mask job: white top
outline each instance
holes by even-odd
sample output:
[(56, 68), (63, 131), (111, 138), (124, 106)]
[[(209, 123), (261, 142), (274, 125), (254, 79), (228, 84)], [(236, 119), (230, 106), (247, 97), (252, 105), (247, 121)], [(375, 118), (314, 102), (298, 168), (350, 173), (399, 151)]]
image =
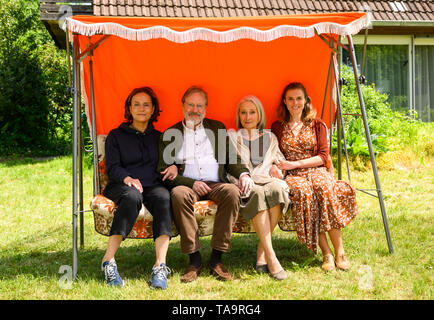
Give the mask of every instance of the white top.
[(177, 164), (181, 162), (185, 164), (183, 176), (202, 181), (209, 181), (220, 182), (218, 174), (219, 165), (215, 157), (213, 147), (206, 133), (203, 123), (199, 124), (194, 130), (185, 126), (183, 121), (184, 130), (183, 145), (176, 157)]

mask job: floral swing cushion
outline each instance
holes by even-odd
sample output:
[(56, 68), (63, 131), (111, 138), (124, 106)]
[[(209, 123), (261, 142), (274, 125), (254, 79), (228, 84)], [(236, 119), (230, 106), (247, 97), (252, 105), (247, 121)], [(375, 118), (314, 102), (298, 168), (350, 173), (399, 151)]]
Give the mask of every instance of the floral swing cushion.
[[(98, 135), (97, 141), (98, 147), (98, 169), (100, 186), (101, 192), (92, 199), (90, 206), (94, 214), (94, 219), (95, 229), (98, 233), (108, 236), (110, 231), (116, 209), (115, 203), (102, 195), (102, 191), (108, 183), (108, 177), (105, 166), (105, 145), (106, 135)], [(212, 200), (197, 201), (194, 205), (194, 211), (199, 229), (199, 236), (206, 236), (211, 235), (213, 231), (214, 219), (217, 210), (217, 206)], [(139, 215), (132, 230), (126, 238), (144, 239), (153, 237), (152, 225), (153, 217), (143, 204)], [(242, 233), (255, 233), (252, 222), (245, 220), (240, 213), (236, 222), (233, 228), (233, 232)], [(278, 223), (280, 228), (285, 231), (291, 231), (295, 230), (290, 208), (287, 213), (283, 215)], [(175, 238), (179, 233), (174, 223), (172, 225), (172, 234)]]

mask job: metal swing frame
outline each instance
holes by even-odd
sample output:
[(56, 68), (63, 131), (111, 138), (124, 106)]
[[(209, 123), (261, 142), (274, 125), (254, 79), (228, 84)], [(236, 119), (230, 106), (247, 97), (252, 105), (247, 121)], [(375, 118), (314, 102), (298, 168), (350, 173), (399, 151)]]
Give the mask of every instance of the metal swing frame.
[[(88, 48), (81, 53), (78, 44), (78, 35), (73, 33), (72, 49), (71, 51), (68, 32), (66, 32), (68, 67), (70, 73), (70, 56), (72, 52), (72, 79), (69, 73), (70, 90), (73, 96), (73, 148), (72, 152), (73, 158), (72, 171), (72, 279), (76, 280), (78, 269), (78, 229), (80, 229), (80, 248), (84, 248), (84, 220), (83, 213), (91, 210), (83, 210), (83, 151), (93, 152), (93, 194), (96, 195), (99, 189), (98, 160), (98, 150), (96, 128), (92, 56), (95, 49), (110, 36), (106, 35), (96, 42), (92, 44), (89, 37)], [(342, 153), (341, 142), (343, 137), (348, 177), (351, 181), (344, 126), (341, 108), (338, 66), (336, 57), (339, 47), (348, 50), (352, 62), (361, 112), (374, 176), (377, 189), (367, 189), (376, 191), (377, 195), (371, 194), (365, 189), (356, 189), (378, 198), (388, 245), (389, 253), (394, 252), (388, 224), (385, 206), (380, 184), (380, 181), (370, 134), (360, 80), (358, 73), (354, 47), (351, 35), (347, 35), (348, 46), (333, 38), (316, 33), (332, 49), (321, 117), (322, 119), (328, 92), (330, 93), (330, 105), (333, 106), (333, 89), (336, 89), (336, 110), (333, 117), (333, 107), (330, 108), (330, 151), (333, 123), (333, 118), (337, 124), (338, 150), (338, 178), (342, 179), (342, 170), (341, 165)], [(83, 106), (82, 101), (80, 63), (89, 56), (90, 93), (92, 124), (91, 136), (92, 140), (92, 150), (85, 150), (84, 146), (81, 114)]]

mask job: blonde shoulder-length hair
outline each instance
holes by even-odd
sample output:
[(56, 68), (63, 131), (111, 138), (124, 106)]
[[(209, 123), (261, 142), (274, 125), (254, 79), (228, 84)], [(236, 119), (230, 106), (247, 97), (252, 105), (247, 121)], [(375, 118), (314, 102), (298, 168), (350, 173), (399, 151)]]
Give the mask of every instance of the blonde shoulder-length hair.
[(259, 120), (258, 119), (257, 129), (261, 130), (265, 129), (266, 123), (265, 111), (261, 102), (256, 96), (252, 95), (248, 95), (241, 99), (239, 103), (238, 104), (236, 114), (236, 123), (237, 129), (242, 129), (243, 127), (240, 120), (239, 114), (241, 105), (246, 102), (250, 102), (254, 104), (256, 108), (258, 114)]
[(285, 122), (289, 122), (291, 119), (291, 115), (285, 103), (286, 94), (289, 90), (298, 89), (302, 90), (306, 101), (302, 113), (301, 120), (304, 122), (311, 122), (316, 116), (316, 111), (312, 105), (311, 99), (308, 94), (306, 89), (302, 83), (296, 82), (292, 82), (285, 87), (281, 96), (280, 103), (277, 111), (279, 119)]

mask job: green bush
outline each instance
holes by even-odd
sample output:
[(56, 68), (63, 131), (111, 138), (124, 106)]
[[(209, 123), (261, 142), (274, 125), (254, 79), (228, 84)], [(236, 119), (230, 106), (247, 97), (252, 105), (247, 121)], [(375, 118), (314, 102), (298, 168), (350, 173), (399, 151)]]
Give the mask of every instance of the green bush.
[[(392, 110), (391, 106), (387, 100), (388, 96), (379, 92), (375, 88), (375, 84), (370, 85), (361, 85), (373, 148), (376, 154), (381, 154), (390, 151), (395, 151), (407, 148), (423, 157), (432, 155), (432, 144), (430, 144), (434, 137), (433, 131), (434, 124), (428, 123), (424, 123), (417, 119), (417, 115), (408, 112), (405, 114), (401, 112)], [(362, 118), (355, 116), (344, 116), (344, 125), (347, 143), (347, 147), (349, 154), (357, 156), (368, 156), (369, 152), (364, 128)], [(341, 98), (342, 110), (343, 114), (361, 114), (359, 101), (353, 72), (348, 66), (342, 65), (342, 71), (341, 76), (346, 80), (346, 84), (342, 86)], [(337, 135), (335, 131), (333, 138), (333, 150), (336, 151), (337, 147)]]
[(39, 1), (9, 0), (0, 0), (0, 33), (2, 37), (0, 44), (0, 152), (2, 156), (22, 154), (42, 155), (63, 154), (69, 152), (71, 137), (71, 97), (67, 92), (67, 72), (66, 57), (64, 53), (55, 47), (54, 43), (40, 20)]

